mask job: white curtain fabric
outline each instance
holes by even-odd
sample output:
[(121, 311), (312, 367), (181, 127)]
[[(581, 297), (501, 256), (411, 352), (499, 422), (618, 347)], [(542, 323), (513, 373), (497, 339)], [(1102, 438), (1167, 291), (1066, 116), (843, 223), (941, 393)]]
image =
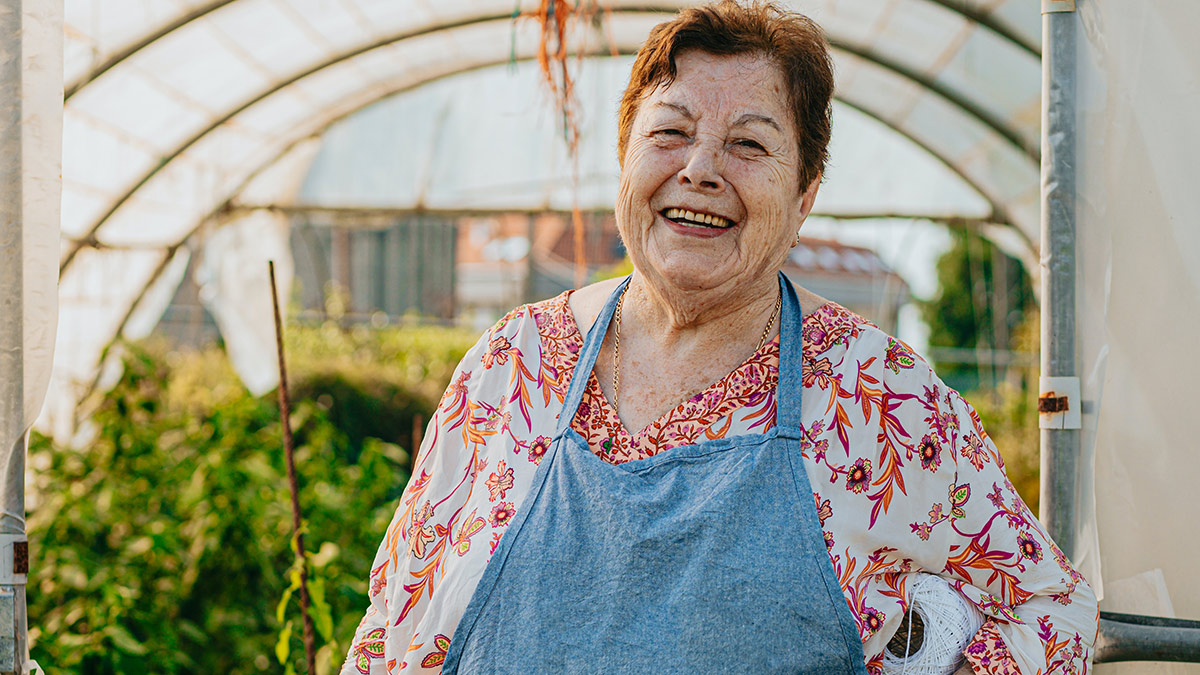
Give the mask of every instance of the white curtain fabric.
[(272, 391), (279, 381), (273, 308), (269, 280), (268, 261), (274, 261), (277, 290), (284, 312), (289, 297), (293, 269), (288, 237), (289, 223), (287, 218), (278, 214), (262, 211), (250, 214), (220, 228), (207, 238), (201, 263), (196, 270), (196, 280), (200, 290), (200, 299), (215, 319), (225, 341), (225, 349), (233, 366), (252, 394), (261, 395)]
[[(23, 314), (20, 318), (23, 336), (23, 423), (18, 431), (22, 433), (30, 427), (42, 406), (52, 367), (58, 318), (57, 278), (58, 274), (62, 110), (63, 8), (60, 2), (22, 2), (20, 54), (16, 54), (12, 44), (0, 45), (3, 58), (20, 58), (22, 74), (20, 101), (0, 101), (6, 117), (18, 109), (20, 113), (21, 151), (19, 156), (0, 156), (0, 161), (20, 170), (22, 199), (14, 211), (5, 212), (14, 219), (23, 252), (22, 295)], [(17, 440), (13, 437), (0, 440), (7, 449)], [(1, 226), (7, 231), (15, 224), (11, 220)]]

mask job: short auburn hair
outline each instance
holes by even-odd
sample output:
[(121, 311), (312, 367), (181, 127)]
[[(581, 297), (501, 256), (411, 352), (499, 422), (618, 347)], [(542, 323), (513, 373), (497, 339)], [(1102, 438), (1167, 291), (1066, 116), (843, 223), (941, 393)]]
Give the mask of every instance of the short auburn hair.
[(760, 53), (775, 62), (785, 80), (798, 142), (800, 161), (800, 190), (804, 189), (824, 171), (831, 132), (831, 103), (834, 84), (832, 61), (823, 31), (814, 21), (802, 15), (784, 10), (772, 3), (758, 1), (742, 4), (733, 0), (720, 1), (681, 10), (675, 18), (655, 26), (636, 56), (629, 83), (622, 97), (618, 117), (618, 156), (622, 167), (632, 126), (642, 99), (657, 87), (671, 85), (677, 74), (675, 58), (683, 51), (693, 49), (717, 55)]

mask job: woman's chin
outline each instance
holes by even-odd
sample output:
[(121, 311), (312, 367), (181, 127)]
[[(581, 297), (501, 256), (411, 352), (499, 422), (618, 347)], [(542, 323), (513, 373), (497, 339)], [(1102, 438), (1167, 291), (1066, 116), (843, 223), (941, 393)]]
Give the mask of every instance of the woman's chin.
[(659, 265), (654, 265), (654, 275), (649, 275), (652, 280), (656, 277), (666, 284), (680, 291), (705, 291), (719, 288), (737, 277), (737, 270), (732, 267), (728, 258), (720, 260), (696, 259), (692, 256), (687, 256), (688, 260), (671, 260)]

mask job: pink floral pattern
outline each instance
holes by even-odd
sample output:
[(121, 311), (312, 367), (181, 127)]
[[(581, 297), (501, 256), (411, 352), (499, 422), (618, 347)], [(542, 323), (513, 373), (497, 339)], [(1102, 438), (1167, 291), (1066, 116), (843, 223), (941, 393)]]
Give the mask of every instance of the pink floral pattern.
[[(663, 449), (724, 437), (736, 429), (736, 433), (745, 433), (749, 430), (765, 430), (774, 426), (774, 394), (778, 377), (778, 339), (766, 344), (726, 377), (681, 403), (663, 416), (635, 434), (625, 429), (612, 406), (605, 397), (594, 374), (589, 374), (578, 414), (572, 420), (572, 426), (603, 459), (614, 464), (648, 457)], [(556, 373), (572, 372), (583, 345), (583, 338), (567, 305), (566, 293), (535, 307), (539, 329), (548, 348), (543, 350), (543, 361), (549, 356), (549, 370)]]
[[(941, 382), (918, 354), (856, 315), (831, 302), (803, 319), (803, 455), (830, 560), (863, 642), (868, 672), (880, 673), (882, 651), (904, 615), (908, 576), (921, 570), (941, 575), (989, 618), (965, 652), (973, 668), (980, 673), (1082, 673), (1088, 670), (1097, 621), (1095, 596), (1024, 505), (1003, 473), (1001, 458), (969, 404)], [(370, 606), (354, 638), (343, 673), (438, 673), (451, 635), (508, 523), (519, 511), (552, 436), (583, 342), (564, 295), (516, 309), (497, 323), (463, 359), (439, 405), (413, 475), (380, 546), (369, 579)], [(719, 382), (687, 400), (635, 435), (625, 431), (591, 374), (573, 427), (602, 459), (616, 463), (642, 458), (672, 447), (730, 435), (765, 432), (775, 425), (774, 392), (778, 379), (779, 347), (773, 340)]]
[(986, 673), (990, 675), (1021, 675), (1020, 669), (1011, 654), (993, 619), (988, 619), (965, 650), (963, 652), (975, 673)]

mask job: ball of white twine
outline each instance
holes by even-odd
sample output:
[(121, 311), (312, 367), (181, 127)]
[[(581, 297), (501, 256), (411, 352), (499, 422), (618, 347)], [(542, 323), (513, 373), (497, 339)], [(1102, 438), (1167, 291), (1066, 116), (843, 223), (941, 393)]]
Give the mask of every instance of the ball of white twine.
[[(923, 641), (918, 650), (903, 658), (885, 649), (883, 655), (883, 672), (888, 675), (951, 675), (963, 662), (962, 651), (984, 622), (982, 614), (945, 580), (935, 575), (922, 573), (914, 576), (911, 583), (909, 597), (910, 611), (919, 615), (924, 623)], [(910, 614), (909, 628), (913, 618)]]

